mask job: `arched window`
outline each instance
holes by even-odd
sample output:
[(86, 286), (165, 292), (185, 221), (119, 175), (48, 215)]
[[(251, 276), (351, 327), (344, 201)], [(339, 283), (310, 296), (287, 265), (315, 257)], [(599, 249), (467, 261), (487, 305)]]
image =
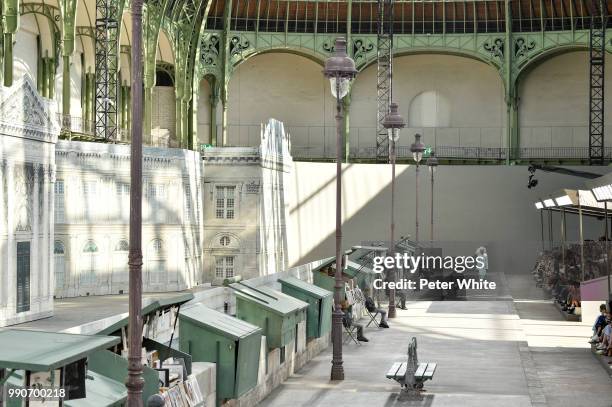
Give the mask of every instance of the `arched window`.
[(157, 238), (150, 242), (148, 250), (148, 284), (163, 284), (167, 283), (167, 274), (165, 252), (163, 241)]
[(56, 240), (54, 243), (54, 254), (65, 254), (65, 247), (62, 241)]
[(112, 257), (113, 267), (112, 280), (113, 284), (124, 286), (128, 281), (128, 258), (129, 244), (127, 240), (121, 239), (116, 243)]
[(92, 286), (96, 284), (96, 274), (98, 263), (98, 254), (99, 250), (97, 244), (92, 240), (88, 240), (84, 246), (82, 252), (82, 258), (80, 278), (80, 285), (85, 286)]
[(450, 103), (448, 99), (437, 90), (427, 90), (415, 96), (410, 103), (409, 112), (409, 123), (412, 128), (446, 127), (450, 127)]
[(98, 247), (96, 244), (93, 240), (89, 240), (85, 245), (83, 249), (83, 253), (94, 253), (98, 252)]
[(127, 241), (128, 240), (121, 240), (116, 244), (115, 249), (115, 251), (120, 252), (124, 252), (129, 250), (129, 245)]
[(61, 294), (61, 290), (63, 289), (65, 281), (65, 247), (62, 241), (56, 240), (54, 243), (54, 268), (55, 284), (56, 294)]
[(230, 238), (227, 236), (222, 236), (220, 239), (220, 245), (224, 247), (226, 247), (230, 245)]
[(152, 250), (153, 248), (153, 253), (159, 255), (163, 252), (163, 243), (161, 239), (154, 239), (151, 244)]

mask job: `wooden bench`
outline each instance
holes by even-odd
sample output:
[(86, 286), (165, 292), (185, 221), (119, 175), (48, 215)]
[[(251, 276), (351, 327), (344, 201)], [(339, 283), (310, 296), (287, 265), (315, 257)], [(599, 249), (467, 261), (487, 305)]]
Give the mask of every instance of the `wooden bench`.
[(408, 392), (413, 394), (417, 394), (422, 390), (425, 381), (433, 379), (437, 365), (438, 364), (430, 362), (426, 363), (418, 363), (416, 338), (413, 337), (408, 348), (408, 362), (395, 362), (386, 374), (387, 379), (392, 379), (398, 382), (402, 387), (402, 391)]

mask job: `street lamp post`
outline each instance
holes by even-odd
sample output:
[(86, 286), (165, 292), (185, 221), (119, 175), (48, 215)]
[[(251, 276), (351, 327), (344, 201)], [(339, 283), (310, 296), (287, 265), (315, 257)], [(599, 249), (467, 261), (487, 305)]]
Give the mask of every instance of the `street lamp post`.
[[(395, 222), (394, 216), (395, 202), (395, 178), (396, 150), (396, 143), (399, 139), (400, 129), (405, 127), (404, 120), (398, 112), (398, 104), (393, 101), (390, 105), (390, 111), (383, 121), (383, 126), (388, 132), (390, 152), (390, 157), (392, 174), (391, 183), (391, 210), (390, 233), (390, 256), (394, 256), (395, 244), (394, 236)], [(389, 293), (389, 299), (388, 318), (396, 318), (395, 291), (393, 287)], [(393, 267), (391, 274), (391, 281), (396, 281), (396, 271)]]
[(427, 166), (428, 166), (430, 171), (431, 187), (431, 197), (430, 208), (431, 212), (430, 237), (430, 244), (433, 248), (434, 232), (434, 174), (438, 165), (438, 161), (435, 156), (435, 152), (433, 150), (426, 162)]
[(346, 41), (342, 36), (335, 40), (334, 54), (326, 60), (324, 74), (330, 81), (332, 94), (336, 99), (337, 150), (336, 173), (336, 265), (335, 275), (334, 308), (332, 319), (332, 336), (333, 352), (331, 374), (331, 380), (344, 380), (344, 373), (342, 355), (342, 321), (343, 313), (341, 308), (343, 284), (342, 275), (342, 257), (341, 246), (342, 242), (341, 221), (341, 178), (342, 148), (342, 127), (343, 121), (342, 98), (348, 94), (351, 80), (356, 76), (357, 72), (354, 61), (346, 54)]
[(415, 193), (415, 198), (416, 202), (415, 207), (415, 239), (418, 244), (419, 241), (419, 219), (418, 221), (419, 185), (418, 183), (419, 179), (419, 165), (424, 153), (425, 149), (425, 145), (421, 141), (421, 135), (417, 133), (415, 136), (415, 142), (411, 145), (410, 149), (413, 155), (413, 158), (416, 163)]
[(143, 0), (132, 0), (132, 7), (131, 88), (133, 93), (131, 108), (133, 117), (131, 147), (130, 176), (130, 216), (129, 239), (129, 323), (128, 376), (126, 380), (127, 394), (127, 406), (132, 407), (139, 407), (143, 406), (142, 394), (144, 385), (142, 359), (142, 264), (142, 135), (142, 98), (143, 88), (142, 73), (143, 69), (142, 56), (142, 20)]

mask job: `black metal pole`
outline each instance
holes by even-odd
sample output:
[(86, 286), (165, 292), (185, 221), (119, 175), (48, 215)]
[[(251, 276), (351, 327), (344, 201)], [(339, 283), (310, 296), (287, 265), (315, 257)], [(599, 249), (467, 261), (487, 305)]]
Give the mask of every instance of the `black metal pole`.
[[(394, 256), (395, 247), (394, 238), (395, 220), (394, 216), (395, 208), (395, 197), (396, 157), (395, 134), (393, 133), (397, 130), (392, 129), (393, 135), (389, 137), (390, 147), (390, 154), (392, 174), (391, 191), (391, 214), (390, 237), (390, 256)], [(389, 291), (389, 297), (388, 318), (396, 318), (395, 288), (391, 288)], [(395, 282), (397, 277), (396, 274), (396, 269), (394, 266), (391, 271), (391, 276), (390, 281)]]
[(143, 108), (142, 103), (143, 89), (142, 72), (143, 68), (142, 57), (142, 18), (143, 0), (132, 0), (132, 18), (131, 79), (132, 101), (131, 105), (133, 121), (132, 125), (130, 187), (130, 213), (129, 246), (129, 327), (128, 376), (126, 382), (128, 407), (143, 407), (142, 395), (144, 384), (141, 350), (142, 344), (142, 249), (142, 142)]
[(607, 274), (608, 301), (612, 300), (612, 292), (610, 278), (610, 269), (608, 255), (609, 257), (609, 247), (608, 242), (609, 238), (608, 217), (608, 205), (606, 200), (604, 203), (604, 208), (605, 216), (604, 220), (605, 228), (605, 262)]
[(333, 322), (332, 331), (333, 353), (331, 375), (331, 380), (344, 380), (344, 372), (342, 356), (342, 321), (343, 313), (341, 308), (343, 284), (342, 275), (343, 269), (341, 247), (342, 247), (341, 202), (342, 182), (341, 178), (342, 174), (342, 127), (343, 121), (342, 106), (340, 98), (340, 78), (336, 77), (336, 100), (337, 104), (336, 108), (337, 112), (336, 116), (337, 132), (336, 193), (336, 259), (335, 282), (335, 306), (332, 318)]
[(544, 232), (544, 224), (543, 213), (543, 209), (540, 209), (541, 230), (541, 236), (542, 250), (545, 251), (545, 247)]
[(561, 234), (562, 242), (562, 263), (564, 271), (565, 273), (566, 271), (566, 212), (564, 206), (562, 209)]

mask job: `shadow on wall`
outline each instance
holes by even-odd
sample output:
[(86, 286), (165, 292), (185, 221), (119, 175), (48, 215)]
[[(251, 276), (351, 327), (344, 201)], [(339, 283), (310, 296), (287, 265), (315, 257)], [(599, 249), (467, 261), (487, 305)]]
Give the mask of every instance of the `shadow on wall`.
[[(527, 167), (487, 166), (440, 166), (435, 174), (434, 195), (434, 240), (443, 243), (453, 255), (473, 255), (477, 247), (485, 245), (489, 253), (489, 270), (510, 273), (527, 273), (531, 271), (538, 253), (542, 249), (540, 215), (533, 204), (540, 197), (563, 187), (572, 188), (583, 188), (583, 181), (578, 178), (557, 174), (537, 173), (540, 183), (536, 189), (527, 189)], [(291, 266), (335, 255), (335, 164), (295, 162), (296, 191), (290, 200)], [(388, 165), (351, 164), (343, 166), (343, 249), (367, 240), (388, 240), (390, 217), (390, 169)], [(415, 236), (415, 166), (398, 165), (396, 185), (396, 236)], [(428, 245), (430, 234), (431, 182), (429, 170), (423, 165), (420, 169), (419, 208), (420, 240)], [(597, 239), (602, 233), (601, 222), (584, 218), (585, 239)], [(578, 241), (577, 217), (568, 214), (568, 241)], [(559, 240), (560, 219), (558, 214), (553, 214), (553, 239)], [(575, 167), (594, 172), (606, 173), (606, 167)], [(548, 239), (548, 218), (544, 217), (545, 238)]]

